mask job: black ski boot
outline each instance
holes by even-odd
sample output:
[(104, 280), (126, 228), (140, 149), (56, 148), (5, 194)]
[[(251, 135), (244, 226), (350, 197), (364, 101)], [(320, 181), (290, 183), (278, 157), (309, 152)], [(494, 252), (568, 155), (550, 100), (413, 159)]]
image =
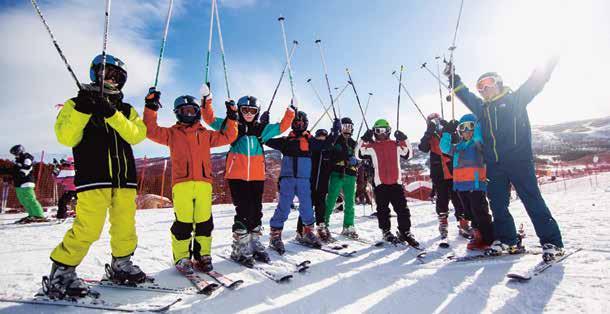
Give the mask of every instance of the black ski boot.
[(270, 262), (270, 258), (268, 254), (264, 245), (260, 241), (262, 234), (262, 227), (260, 226), (255, 227), (250, 233), (250, 243), (249, 241), (250, 248), (253, 254), (253, 258), (259, 262), (268, 263)]
[(275, 250), (281, 255), (285, 254), (285, 249), (284, 244), (281, 238), (282, 229), (271, 228), (270, 231), (270, 242), (269, 244), (270, 248), (271, 248)]
[(146, 275), (138, 266), (133, 264), (131, 260), (131, 255), (124, 257), (113, 257), (111, 265), (106, 264), (106, 275), (108, 279), (115, 283), (123, 285), (134, 285), (146, 281)]
[(63, 299), (66, 297), (84, 297), (90, 294), (89, 286), (81, 279), (77, 275), (75, 271), (75, 267), (56, 264), (54, 262), (49, 277), (44, 276), (42, 280), (42, 285), (43, 293), (53, 299)]
[(392, 244), (396, 245), (401, 242), (400, 241), (391, 231), (392, 230), (382, 230), (382, 236), (383, 240)]
[(415, 248), (420, 248), (419, 242), (415, 240), (415, 239), (412, 233), (408, 232), (402, 232), (398, 231), (397, 234), (399, 241), (404, 242), (405, 242), (409, 245)]

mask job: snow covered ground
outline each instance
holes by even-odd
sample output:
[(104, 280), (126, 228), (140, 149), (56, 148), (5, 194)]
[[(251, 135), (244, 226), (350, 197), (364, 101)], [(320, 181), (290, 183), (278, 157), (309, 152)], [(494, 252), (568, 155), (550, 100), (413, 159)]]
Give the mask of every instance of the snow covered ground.
[[(185, 295), (182, 302), (171, 308), (173, 312), (237, 313), (326, 313), (330, 312), (353, 313), (466, 313), (489, 312), (512, 313), (563, 312), (603, 313), (610, 308), (610, 209), (607, 199), (610, 195), (610, 173), (596, 177), (588, 177), (545, 185), (542, 192), (560, 225), (567, 248), (584, 247), (582, 251), (527, 283), (508, 282), (505, 276), (509, 271), (527, 268), (540, 260), (540, 255), (531, 255), (491, 261), (464, 263), (448, 263), (437, 255), (424, 264), (418, 263), (412, 250), (399, 250), (392, 248), (372, 248), (350, 241), (350, 247), (360, 248), (355, 257), (348, 258), (288, 245), (289, 249), (298, 250), (297, 259), (309, 259), (313, 262), (309, 273), (295, 275), (291, 283), (277, 284), (254, 272), (218, 257), (214, 259), (216, 269), (231, 277), (243, 279), (245, 283), (236, 291), (218, 290), (211, 296)], [(70, 223), (43, 226), (29, 225), (16, 227), (8, 224), (23, 215), (0, 215), (0, 295), (32, 295), (39, 289), (41, 276), (47, 275), (50, 267), (49, 252), (59, 243)], [(157, 281), (167, 286), (186, 287), (190, 284), (174, 271), (171, 261), (169, 228), (174, 218), (171, 209), (138, 211), (137, 222), (139, 244), (134, 259), (148, 273), (157, 277)], [(437, 226), (432, 203), (412, 207), (413, 231), (417, 238), (433, 252), (448, 254), (452, 251), (436, 248)], [(103, 273), (103, 265), (110, 260), (109, 239), (106, 227), (101, 239), (92, 246), (89, 254), (78, 269), (81, 276), (88, 278), (100, 277)], [(213, 253), (229, 248), (233, 210), (231, 205), (214, 206), (214, 232)], [(176, 296), (168, 294), (97, 288), (112, 302), (143, 303), (168, 301)], [(25, 305), (0, 302), (0, 313), (51, 313), (56, 312), (77, 313), (94, 311), (77, 308)], [(363, 207), (357, 206), (357, 229), (363, 237), (371, 239), (380, 237), (375, 219), (363, 217)], [(537, 241), (522, 204), (517, 201), (510, 205), (517, 224), (524, 223), (527, 235), (525, 245), (536, 246)], [(464, 254), (466, 241), (456, 237), (455, 221), (450, 224), (452, 250), (457, 254)], [(285, 228), (285, 239), (293, 237), (297, 214), (293, 212)], [(343, 214), (333, 214), (331, 228), (339, 232)], [(266, 203), (264, 215), (266, 226), (275, 206)]]

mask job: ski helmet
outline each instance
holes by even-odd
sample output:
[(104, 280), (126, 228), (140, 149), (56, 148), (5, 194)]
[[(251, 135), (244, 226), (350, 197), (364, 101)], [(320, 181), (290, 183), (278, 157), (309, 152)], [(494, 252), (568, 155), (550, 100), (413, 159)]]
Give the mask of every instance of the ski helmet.
[[(106, 77), (112, 77), (115, 81), (119, 90), (123, 87), (127, 79), (127, 74), (126, 67), (124, 62), (118, 58), (110, 54), (106, 54)], [(103, 56), (100, 54), (95, 57), (92, 61), (90, 67), (90, 78), (92, 82), (99, 82), (101, 77), (99, 77), (102, 68)]]
[(475, 127), (476, 127), (477, 117), (473, 114), (466, 114), (460, 118), (459, 123), (458, 129), (461, 136), (461, 132), (466, 131), (474, 131)]
[[(242, 108), (245, 107), (256, 108), (256, 113), (254, 118), (253, 121), (257, 121), (259, 114), (260, 109), (257, 98), (253, 96), (244, 96), (240, 98), (239, 99), (237, 103), (238, 109), (238, 113), (240, 121), (245, 122), (243, 118)], [(248, 109), (243, 109), (246, 110)]]
[(350, 117), (345, 117), (341, 119), (341, 133), (347, 134), (351, 135), (353, 131), (353, 123)]
[(302, 111), (298, 111), (295, 116), (292, 122), (291, 126), (294, 131), (298, 132), (302, 132), (308, 129), (308, 119), (306, 113)]
[(441, 119), (441, 115), (437, 113), (432, 113), (427, 116), (427, 120), (430, 121), (436, 119)]
[(383, 140), (387, 139), (390, 135), (391, 129), (390, 125), (388, 121), (384, 119), (379, 119), (374, 123), (373, 128), (374, 134), (376, 138)]
[(23, 154), (25, 151), (24, 145), (18, 144), (10, 148), (10, 153), (15, 156), (17, 156)]
[(379, 119), (374, 123), (373, 128), (390, 128), (390, 125), (388, 121), (384, 119)]
[(325, 129), (317, 129), (315, 133), (315, 137), (324, 136), (328, 136), (328, 131)]
[(504, 88), (503, 87), (503, 80), (501, 76), (495, 72), (487, 72), (483, 74), (477, 79), (477, 90), (481, 91), (485, 88), (484, 87), (489, 85), (490, 84), (494, 84), (500, 89)]
[[(200, 111), (200, 107), (198, 102), (196, 98), (192, 96), (188, 95), (184, 95), (176, 98), (174, 102), (174, 112), (178, 121), (182, 123), (188, 124), (192, 124), (201, 119)], [(192, 106), (195, 110), (192, 112), (184, 112), (181, 108), (186, 106)]]

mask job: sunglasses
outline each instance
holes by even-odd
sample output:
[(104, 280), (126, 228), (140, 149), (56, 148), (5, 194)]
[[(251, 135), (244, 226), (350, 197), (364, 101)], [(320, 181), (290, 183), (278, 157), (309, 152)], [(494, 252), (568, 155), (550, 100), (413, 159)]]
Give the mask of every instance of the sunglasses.
[(199, 107), (194, 105), (183, 105), (176, 109), (176, 113), (177, 113), (183, 116), (195, 116), (197, 115), (199, 111)]
[(479, 92), (483, 92), (486, 88), (491, 87), (495, 87), (497, 82), (495, 78), (493, 77), (485, 77), (483, 78), (477, 82), (477, 88)]
[(352, 131), (353, 129), (353, 124), (342, 124), (341, 127), (342, 130), (345, 131)]
[(474, 130), (475, 126), (475, 122), (471, 121), (467, 121), (460, 124), (459, 124), (458, 128), (459, 132), (472, 131)]
[(376, 127), (378, 128), (373, 128), (374, 133), (377, 134), (385, 134), (389, 132), (389, 128), (383, 127)]
[(240, 112), (244, 115), (248, 114), (251, 115), (255, 115), (257, 114), (259, 109), (256, 107), (241, 107), (240, 110)]

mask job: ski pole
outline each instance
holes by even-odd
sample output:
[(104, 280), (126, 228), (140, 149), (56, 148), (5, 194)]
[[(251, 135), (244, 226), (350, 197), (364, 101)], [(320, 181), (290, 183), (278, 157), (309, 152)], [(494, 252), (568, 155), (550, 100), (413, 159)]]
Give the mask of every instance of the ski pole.
[(427, 66), (427, 62), (425, 62), (419, 67), (425, 69), (428, 73), (438, 81), (439, 85), (441, 85), (444, 87), (448, 90), (450, 89), (448, 85), (442, 82), (440, 76), (432, 72)]
[[(374, 93), (369, 92), (368, 94), (369, 96), (366, 103), (364, 111), (366, 115), (367, 111), (368, 113), (368, 109), (371, 98), (373, 94)], [(360, 122), (362, 123), (360, 123), (356, 139), (360, 138), (360, 136), (363, 124), (363, 121)]]
[(454, 86), (454, 82), (455, 76), (453, 64), (454, 58), (453, 59), (454, 52), (456, 48), (456, 41), (459, 27), (462, 13), (463, 9), (464, 0), (461, 0), (461, 2), (455, 29), (452, 45), (449, 49), (450, 53), (450, 60), (449, 60), (451, 75), (451, 93), (452, 115), (452, 119), (455, 120), (455, 103)]
[(100, 78), (100, 87), (102, 99), (104, 96), (104, 82), (106, 66), (106, 59), (107, 55), (106, 53), (107, 49), (108, 37), (110, 17), (109, 14), (110, 12), (111, 0), (106, 0), (105, 14), (104, 35), (103, 39), (102, 60), (102, 74)]
[[(324, 112), (318, 119), (311, 129), (313, 130), (321, 120), (324, 116), (324, 115), (328, 115), (330, 118), (330, 116), (328, 113), (328, 112), (331, 108), (330, 104), (329, 106), (328, 106), (324, 108)], [(349, 85), (349, 83), (348, 82), (334, 99), (334, 102), (337, 102), (340, 98), (341, 96)], [(331, 118), (331, 123), (333, 122)]]
[(156, 72), (153, 88), (156, 89), (158, 82), (161, 64), (163, 57), (164, 50), (168, 33), (169, 25), (171, 17), (173, 6), (173, 0), (170, 0), (167, 16), (165, 21), (163, 37), (162, 40), (158, 60)]
[[(438, 83), (439, 95), (440, 102), (441, 116), (443, 120), (444, 118), (444, 104), (442, 94), (442, 89), (440, 80), (438, 80), (439, 85)], [(435, 57), (437, 68), (437, 75), (440, 79), (440, 67), (439, 62), (440, 56), (436, 56), (438, 57)]]
[(328, 72), (326, 64), (320, 39), (318, 39), (314, 42), (318, 45), (320, 53), (322, 63), (324, 71), (325, 78), (328, 91), (332, 109), (333, 109), (333, 114), (335, 119), (337, 119), (337, 114), (335, 109), (334, 102), (330, 85), (328, 76)]
[(404, 67), (401, 64), (400, 71), (398, 88), (398, 92), (397, 111), (397, 119), (396, 130), (399, 130), (400, 112), (400, 106), (401, 90), (403, 71)]
[(230, 91), (228, 77), (226, 62), (225, 55), (223, 40), (221, 29), (218, 7), (215, 0), (212, 1), (214, 1), (214, 5), (216, 20), (217, 27), (219, 40), (219, 44), (221, 49), (221, 57), (223, 65), (223, 69), (224, 73), (225, 83), (227, 94), (227, 98), (231, 100)]
[(76, 84), (78, 89), (81, 90), (81, 84), (75, 74), (72, 68), (60, 47), (42, 13), (36, 1), (37, 0), (30, 0), (33, 6), (45, 27), (57, 51)]
[(209, 76), (209, 67), (211, 55), (212, 42), (213, 36), (213, 26), (215, 10), (215, 4), (216, 0), (212, 0), (211, 3), (210, 19), (209, 28), (209, 34), (208, 47), (206, 59), (205, 74), (205, 84), (209, 83), (208, 74)]
[[(424, 120), (427, 121), (426, 117), (425, 116), (420, 108), (414, 99), (411, 95), (406, 88), (402, 82), (400, 85), (408, 97), (417, 109)], [(397, 80), (399, 79), (396, 75), (396, 71), (393, 71), (392, 73)]]
[(285, 31), (285, 27), (284, 23), (285, 19), (282, 15), (277, 19), (280, 23), (282, 34), (285, 53), (286, 58), (290, 85), (291, 89), (292, 101), (292, 105), (297, 106), (295, 95), (295, 90), (294, 83), (291, 66), (291, 62), (288, 50), (287, 40)]
[(361, 103), (359, 99), (359, 97), (350, 73), (348, 68), (346, 68), (346, 72), (348, 76), (349, 81), (348, 81), (352, 86), (357, 102), (358, 105), (365, 125), (368, 131), (370, 129), (368, 123), (366, 119), (365, 114), (361, 105)]
[[(326, 109), (326, 107), (324, 104), (322, 99), (314, 85), (311, 82), (311, 78), (307, 79), (307, 84), (308, 82), (314, 92), (322, 108)], [(327, 115), (332, 123), (333, 120), (327, 110), (322, 114), (321, 118), (325, 115)]]
[[(283, 70), (282, 70), (280, 78), (276, 86), (271, 99), (268, 107), (266, 111), (269, 112), (272, 106), (272, 105), (282, 81), (286, 70), (288, 66), (288, 61), (287, 61), (284, 66)], [(291, 59), (295, 50), (298, 45), (298, 41), (294, 40), (293, 45), (290, 52), (289, 58)]]

